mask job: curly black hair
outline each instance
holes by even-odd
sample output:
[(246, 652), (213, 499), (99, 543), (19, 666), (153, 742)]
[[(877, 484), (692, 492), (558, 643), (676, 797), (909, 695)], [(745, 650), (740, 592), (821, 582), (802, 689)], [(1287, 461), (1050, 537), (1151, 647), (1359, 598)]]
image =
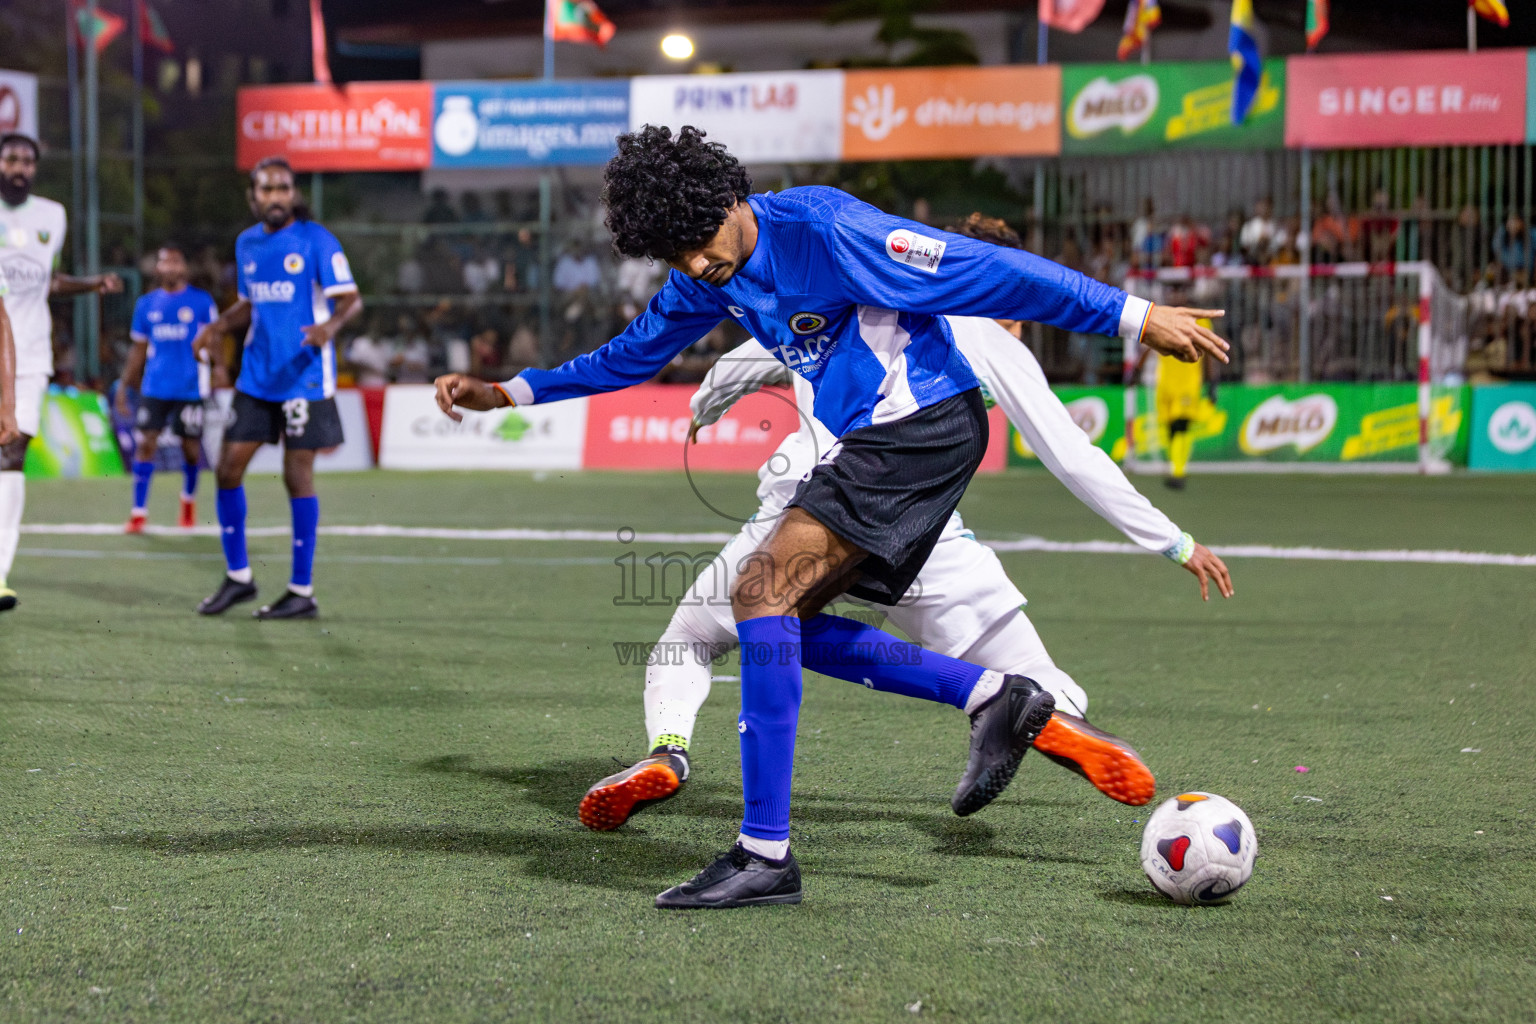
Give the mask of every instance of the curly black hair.
[(991, 217), (978, 212), (973, 212), (960, 221), (948, 225), (945, 230), (1004, 247), (1023, 249), (1024, 245), (1019, 235), (1000, 218)]
[(705, 132), (686, 125), (675, 136), (669, 127), (649, 125), (617, 137), (618, 153), (605, 165), (603, 199), (607, 208), (606, 225), (613, 235), (615, 248), (623, 255), (664, 261), (703, 245), (717, 232), (731, 207), (748, 196), (752, 185), (748, 173), (721, 143), (705, 142)]

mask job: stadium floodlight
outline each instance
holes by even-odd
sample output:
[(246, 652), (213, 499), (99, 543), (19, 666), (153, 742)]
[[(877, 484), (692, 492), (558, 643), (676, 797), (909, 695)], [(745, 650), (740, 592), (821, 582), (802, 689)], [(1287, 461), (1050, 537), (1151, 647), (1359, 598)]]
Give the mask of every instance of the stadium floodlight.
[(694, 53), (694, 43), (686, 34), (672, 33), (664, 37), (661, 42), (660, 47), (664, 55), (670, 59), (680, 61), (690, 58)]

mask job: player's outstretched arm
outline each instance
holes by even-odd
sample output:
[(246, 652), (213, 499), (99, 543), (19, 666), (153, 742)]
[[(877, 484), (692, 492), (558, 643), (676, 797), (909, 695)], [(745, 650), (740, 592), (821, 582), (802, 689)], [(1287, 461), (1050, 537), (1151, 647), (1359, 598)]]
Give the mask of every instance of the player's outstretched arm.
[(438, 377), (435, 382), (437, 405), (454, 422), (462, 422), (463, 416), (455, 411), (455, 407), (477, 411), (486, 411), (511, 405), (511, 400), (500, 386), (463, 374), (453, 373)]
[(690, 400), (692, 419), (690, 440), (694, 439), (699, 428), (716, 423), (740, 399), (767, 386), (790, 384), (792, 371), (776, 359), (754, 337), (749, 339), (718, 358)]
[(128, 354), (118, 387), (115, 403), (118, 414), (126, 419), (130, 413), (128, 394), (129, 389), (138, 390), (141, 385), (147, 359), (148, 339), (134, 338)]
[(1229, 344), (1211, 329), (1199, 323), (1199, 319), (1221, 317), (1225, 310), (1219, 310), (1153, 305), (1148, 314), (1141, 341), (1146, 347), (1186, 362), (1195, 362), (1206, 355), (1225, 363), (1229, 362)]
[(14, 339), (9, 318), (3, 298), (0, 298), (0, 445), (8, 444), (17, 439), (20, 434), (16, 418), (15, 391), (15, 356)]
[(109, 294), (120, 293), (123, 289), (123, 283), (120, 277), (114, 273), (86, 276), (76, 276), (55, 272), (51, 277), (50, 292), (54, 295), (73, 295), (90, 293)]
[(1209, 601), (1209, 586), (1213, 582), (1223, 598), (1232, 598), (1235, 592), (1233, 588), (1229, 571), (1222, 560), (1202, 544), (1194, 543), (1193, 552), (1187, 561), (1182, 566), (1199, 580), (1202, 600)]

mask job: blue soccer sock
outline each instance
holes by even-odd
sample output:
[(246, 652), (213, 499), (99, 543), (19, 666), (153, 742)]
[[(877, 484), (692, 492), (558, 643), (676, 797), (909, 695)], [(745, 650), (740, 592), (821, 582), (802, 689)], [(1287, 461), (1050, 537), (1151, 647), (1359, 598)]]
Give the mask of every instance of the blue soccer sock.
[(242, 582), (248, 582), (250, 570), (246, 546), (245, 526), (247, 511), (246, 497), (242, 485), (228, 489), (218, 489), (216, 496), (216, 508), (222, 545), (230, 575), (244, 574), (245, 578)]
[(307, 596), (312, 590), (312, 579), (320, 509), (318, 496), (290, 498), (292, 525), (292, 569), (290, 589)]
[(938, 654), (851, 619), (821, 613), (803, 624), (802, 662), (805, 668), (840, 679), (860, 683), (873, 689), (943, 703), (963, 709), (986, 669)]
[(183, 469), (184, 482), (182, 496), (189, 498), (194, 497), (197, 490), (200, 468), (197, 461), (185, 461)]
[(155, 467), (155, 462), (147, 460), (135, 460), (132, 464), (133, 486), (133, 512), (138, 513), (147, 509), (147, 503)]
[(737, 631), (741, 646), (741, 715), (739, 721), (741, 763), (745, 809), (741, 835), (761, 840), (787, 841), (789, 836), (790, 800), (795, 739), (802, 692), (799, 623), (793, 616), (769, 615), (738, 622)]

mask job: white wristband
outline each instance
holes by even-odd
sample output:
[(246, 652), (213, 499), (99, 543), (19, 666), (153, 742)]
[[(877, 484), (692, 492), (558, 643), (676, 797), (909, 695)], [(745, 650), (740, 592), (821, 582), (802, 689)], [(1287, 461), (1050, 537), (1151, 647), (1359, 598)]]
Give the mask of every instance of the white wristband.
[(1162, 552), (1163, 555), (1181, 566), (1186, 564), (1194, 554), (1195, 543), (1191, 535), (1187, 532), (1181, 532), (1177, 541)]

